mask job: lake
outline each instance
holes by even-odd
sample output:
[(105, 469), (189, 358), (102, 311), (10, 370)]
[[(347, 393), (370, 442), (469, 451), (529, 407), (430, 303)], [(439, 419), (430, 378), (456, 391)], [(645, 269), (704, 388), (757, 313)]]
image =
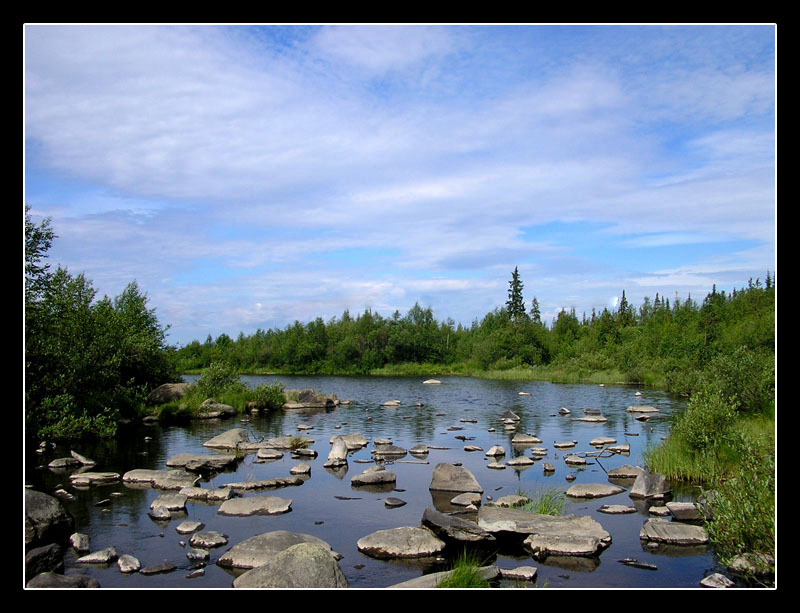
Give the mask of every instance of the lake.
[[(178, 570), (150, 576), (121, 573), (116, 566), (77, 565), (73, 551), (65, 553), (66, 574), (87, 573), (107, 588), (230, 588), (235, 575), (214, 563), (227, 549), (252, 536), (277, 529), (314, 535), (328, 542), (342, 557), (339, 564), (352, 588), (382, 588), (437, 569), (419, 562), (375, 560), (357, 551), (356, 540), (380, 529), (419, 525), (425, 509), (434, 506), (429, 488), (435, 464), (459, 462), (470, 470), (484, 489), (483, 502), (506, 495), (567, 488), (574, 483), (608, 483), (606, 471), (625, 464), (643, 465), (642, 452), (667, 435), (671, 416), (685, 408), (684, 400), (659, 391), (620, 386), (575, 385), (524, 381), (502, 381), (440, 376), (440, 385), (424, 385), (420, 377), (243, 376), (249, 386), (279, 381), (289, 388), (310, 388), (351, 402), (331, 410), (281, 411), (262, 416), (193, 422), (182, 426), (126, 426), (116, 441), (59, 448), (40, 456), (27, 449), (25, 483), (50, 494), (61, 484), (77, 498), (63, 504), (76, 519), (76, 531), (89, 534), (92, 551), (112, 546), (119, 552), (136, 556), (144, 566), (170, 561)], [(296, 460), (287, 451), (281, 460), (259, 463), (255, 453), (247, 454), (234, 472), (219, 473), (201, 486), (214, 488), (233, 482), (289, 476), (289, 470), (301, 461), (311, 465), (310, 479), (300, 486), (258, 492), (292, 499), (291, 512), (275, 516), (224, 517), (217, 514), (217, 506), (187, 501), (187, 517), (228, 536), (228, 545), (210, 551), (211, 557), (202, 577), (186, 578), (193, 565), (186, 556), (189, 537), (174, 530), (184, 517), (167, 522), (151, 520), (147, 510), (160, 491), (121, 483), (77, 489), (71, 488), (67, 474), (46, 468), (51, 459), (68, 456), (71, 448), (98, 462), (91, 470), (123, 473), (136, 468), (163, 469), (168, 458), (180, 453), (213, 453), (201, 445), (216, 435), (238, 426), (248, 429), (251, 440), (298, 434), (313, 437), (317, 458)], [(649, 516), (648, 505), (636, 501), (637, 513), (613, 516), (596, 511), (604, 504), (634, 505), (627, 491), (610, 497), (566, 502), (566, 513), (590, 515), (612, 535), (612, 543), (598, 558), (573, 560), (571, 564), (540, 562), (518, 552), (503, 552), (488, 561), (506, 569), (524, 565), (538, 567), (537, 579), (528, 587), (569, 588), (696, 588), (704, 577), (719, 570), (711, 550), (691, 548), (652, 551), (640, 542), (639, 530)], [(370, 466), (373, 439), (386, 438), (406, 450), (418, 444), (435, 446), (423, 461), (410, 455), (387, 465), (397, 476), (395, 492), (374, 493), (351, 487), (350, 478)], [(515, 450), (510, 443), (515, 432), (505, 430), (499, 418), (508, 410), (521, 417), (516, 432), (536, 434), (549, 454), (526, 469), (491, 469), (485, 452), (496, 444), (506, 448), (505, 462), (530, 450)], [(564, 464), (565, 453), (553, 447), (554, 442), (578, 441), (572, 452), (594, 451), (588, 442), (602, 435), (630, 445), (630, 455), (589, 459), (589, 465), (578, 469)], [(371, 444), (349, 455), (346, 472), (324, 469), (333, 435), (362, 433)], [(660, 412), (646, 422), (637, 421), (626, 409), (635, 404), (655, 406)], [(574, 422), (586, 409), (598, 409), (608, 421), (602, 424)], [(698, 492), (690, 487), (674, 487), (672, 499), (692, 501)], [(619, 563), (629, 557), (658, 567), (654, 571)], [(386, 507), (383, 500), (392, 495), (407, 503), (397, 508)], [(544, 474), (542, 461), (555, 465), (555, 473)], [(401, 400), (400, 407), (382, 407), (383, 401)], [(484, 451), (464, 451), (464, 445), (476, 445)], [(569, 415), (558, 414), (561, 406), (571, 410)], [(301, 432), (296, 427), (301, 424), (313, 427)]]

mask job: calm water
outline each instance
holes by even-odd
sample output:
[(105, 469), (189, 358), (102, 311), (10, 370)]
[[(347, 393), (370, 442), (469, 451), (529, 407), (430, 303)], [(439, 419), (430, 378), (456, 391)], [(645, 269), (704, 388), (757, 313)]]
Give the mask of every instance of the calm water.
[[(213, 550), (203, 577), (186, 578), (193, 565), (186, 557), (188, 537), (174, 530), (183, 518), (157, 523), (146, 512), (160, 491), (121, 483), (76, 490), (69, 486), (68, 475), (55, 473), (46, 466), (54, 458), (68, 456), (70, 448), (62, 447), (43, 457), (28, 451), (25, 482), (51, 494), (59, 484), (76, 495), (76, 501), (63, 503), (76, 519), (76, 530), (89, 534), (92, 551), (113, 545), (119, 554), (131, 553), (146, 566), (168, 561), (179, 568), (171, 573), (148, 576), (120, 573), (116, 566), (76, 565), (73, 552), (66, 553), (66, 573), (87, 572), (107, 588), (229, 588), (235, 576), (214, 563), (230, 547), (252, 536), (277, 529), (317, 535), (343, 556), (340, 565), (352, 588), (382, 588), (436, 570), (418, 563), (373, 560), (357, 551), (356, 540), (375, 531), (402, 526), (418, 526), (426, 507), (434, 507), (429, 489), (433, 467), (439, 462), (460, 462), (472, 471), (484, 489), (484, 498), (555, 488), (566, 491), (568, 473), (576, 476), (574, 483), (608, 483), (606, 471), (625, 464), (642, 465), (642, 450), (659, 443), (668, 430), (670, 415), (685, 408), (682, 401), (662, 392), (644, 390), (639, 398), (631, 387), (492, 381), (444, 376), (441, 385), (423, 385), (421, 378), (327, 377), (244, 377), (249, 385), (281, 381), (288, 388), (310, 388), (353, 401), (330, 411), (282, 411), (242, 423), (238, 418), (194, 423), (188, 426), (140, 426), (124, 429), (119, 442), (72, 448), (98, 462), (91, 470), (123, 472), (136, 468), (164, 469), (167, 458), (180, 453), (212, 453), (201, 445), (215, 435), (235, 427), (246, 427), (252, 440), (302, 433), (313, 438), (317, 459), (293, 459), (288, 452), (280, 460), (258, 464), (255, 453), (246, 455), (235, 472), (217, 474), (205, 487), (217, 487), (232, 482), (289, 476), (289, 469), (303, 460), (311, 466), (311, 478), (301, 486), (245, 494), (268, 494), (293, 499), (289, 514), (246, 518), (217, 516), (217, 506), (187, 502), (187, 517), (229, 537), (228, 545)], [(539, 569), (535, 586), (553, 588), (613, 588), (698, 587), (701, 578), (717, 570), (711, 551), (677, 548), (667, 552), (650, 552), (641, 546), (638, 530), (649, 516), (646, 504), (637, 503), (637, 514), (614, 516), (596, 512), (602, 504), (633, 504), (626, 491), (613, 497), (568, 502), (566, 512), (593, 516), (612, 536), (612, 544), (596, 559), (563, 566), (539, 562), (525, 555), (499, 555), (491, 562), (507, 568), (529, 564)], [(424, 465), (411, 454), (388, 466), (397, 476), (396, 491), (377, 493), (351, 487), (350, 478), (369, 467), (373, 439), (390, 438), (395, 445), (408, 449), (419, 443), (448, 449), (431, 449)], [(510, 442), (514, 432), (506, 432), (498, 419), (508, 409), (522, 417), (517, 430), (537, 435), (549, 452), (544, 460), (556, 466), (555, 473), (546, 477), (539, 461), (525, 469), (490, 470), (485, 452), (494, 444), (506, 447), (505, 461), (530, 450), (515, 451)], [(574, 451), (592, 451), (589, 440), (605, 435), (631, 445), (631, 455), (596, 460), (582, 469), (568, 467), (553, 442), (578, 440)], [(351, 454), (346, 473), (323, 469), (332, 435), (362, 433), (371, 444)], [(632, 404), (654, 405), (660, 412), (646, 423), (637, 422), (625, 409)], [(586, 409), (599, 409), (608, 421), (600, 425), (572, 421)], [(633, 568), (618, 562), (627, 557), (658, 566), (656, 571)], [(674, 500), (694, 500), (691, 488), (677, 488), (672, 495)], [(391, 495), (407, 502), (400, 508), (386, 508), (383, 500)], [(394, 409), (379, 406), (392, 398), (403, 403)], [(485, 451), (466, 452), (463, 445), (477, 445)], [(571, 416), (558, 415), (560, 407), (571, 409)], [(314, 427), (300, 433), (298, 423)], [(95, 506), (108, 498), (107, 506)]]

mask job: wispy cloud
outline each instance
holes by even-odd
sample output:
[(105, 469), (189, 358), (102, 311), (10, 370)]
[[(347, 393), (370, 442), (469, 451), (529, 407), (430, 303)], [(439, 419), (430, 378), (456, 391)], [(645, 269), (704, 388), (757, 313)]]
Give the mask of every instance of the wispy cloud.
[(602, 305), (626, 287), (633, 303), (651, 290), (700, 292), (703, 283), (743, 283), (775, 266), (775, 33), (771, 27), (543, 26), (30, 26), (25, 27), (25, 131), (26, 197), (37, 219), (50, 214), (58, 237), (51, 258), (92, 279), (100, 293), (116, 294), (134, 277), (147, 292), (175, 342), (340, 314), (343, 309), (405, 310), (418, 300), (432, 306), (438, 315), (466, 322), (503, 303), (509, 274), (517, 264), (546, 314), (572, 303), (579, 311)]

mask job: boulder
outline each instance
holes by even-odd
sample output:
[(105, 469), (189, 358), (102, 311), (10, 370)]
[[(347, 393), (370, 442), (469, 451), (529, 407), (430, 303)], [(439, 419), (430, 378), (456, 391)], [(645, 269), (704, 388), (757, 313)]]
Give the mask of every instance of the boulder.
[(233, 581), (233, 588), (347, 588), (348, 583), (337, 562), (323, 545), (310, 542), (303, 542), (289, 547), (268, 560), (262, 565), (245, 572)]
[(458, 493), (472, 492), (482, 494), (483, 490), (474, 475), (465, 467), (444, 463), (440, 463), (434, 468), (429, 490), (434, 491), (442, 491)]
[(358, 540), (357, 545), (358, 550), (371, 557), (380, 559), (399, 558), (419, 558), (437, 555), (445, 548), (445, 542), (434, 535), (430, 530), (420, 527), (399, 527), (390, 529), (377, 531)]
[(610, 479), (636, 479), (644, 470), (640, 467), (627, 464), (609, 470), (607, 474)]
[(251, 537), (233, 546), (218, 559), (217, 564), (222, 567), (250, 569), (264, 565), (277, 554), (295, 545), (302, 543), (313, 543), (323, 547), (331, 557), (337, 560), (342, 557), (334, 552), (329, 544), (315, 536), (281, 530), (277, 530)]
[(26, 582), (42, 572), (59, 572), (63, 573), (64, 567), (64, 563), (63, 550), (61, 546), (55, 543), (31, 549), (25, 553), (25, 578)]
[(543, 552), (556, 550), (558, 546), (557, 539), (572, 539), (572, 544), (564, 543), (564, 549), (576, 547), (575, 543), (581, 538), (584, 542), (584, 552), (590, 544), (597, 551), (611, 544), (611, 535), (597, 522), (592, 517), (575, 515), (561, 516), (553, 516), (535, 513), (520, 509), (491, 506), (482, 506), (478, 515), (478, 525), (486, 531), (496, 535), (504, 534), (524, 538), (533, 535), (541, 538), (537, 541), (532, 541), (533, 545)]
[(57, 498), (36, 490), (25, 489), (25, 544), (26, 550), (44, 545), (65, 542), (74, 531), (75, 523), (74, 519)]
[(117, 553), (114, 547), (108, 547), (103, 549), (83, 556), (77, 559), (75, 563), (98, 564), (107, 564), (113, 562), (118, 558)]
[(187, 383), (168, 383), (160, 386), (151, 391), (148, 395), (146, 401), (148, 405), (153, 405), (164, 404), (183, 397), (191, 385)]
[(672, 488), (665, 476), (652, 473), (642, 470), (638, 475), (629, 493), (630, 498), (647, 499), (658, 499), (663, 498), (671, 493)]
[(126, 574), (135, 572), (141, 569), (141, 564), (139, 560), (133, 556), (129, 554), (124, 554), (118, 558), (117, 565), (120, 571), (121, 572)]
[(690, 502), (667, 502), (666, 505), (674, 519), (681, 521), (695, 521), (702, 520), (704, 516), (700, 512), (695, 504)]
[(495, 445), (490, 448), (485, 454), (486, 456), (493, 457), (505, 456), (506, 454), (505, 449), (501, 446)]
[(396, 474), (380, 467), (373, 467), (351, 478), (351, 486), (381, 485), (395, 483), (396, 481)]
[(657, 408), (652, 406), (637, 405), (627, 407), (627, 412), (634, 413), (656, 413), (660, 411)]
[(233, 493), (232, 489), (228, 486), (216, 489), (205, 488), (193, 486), (194, 487), (183, 487), (178, 493), (185, 495), (188, 499), (207, 502), (211, 503), (222, 502), (232, 497)]
[(354, 451), (367, 446), (368, 442), (366, 438), (360, 432), (347, 435), (335, 435), (331, 438), (330, 443), (333, 444), (336, 438), (342, 438), (346, 446), (348, 451)]
[(77, 574), (64, 575), (59, 573), (49, 572), (44, 572), (37, 575), (26, 584), (26, 588), (58, 588), (62, 589), (77, 588), (99, 588), (100, 584), (93, 578), (87, 575)]
[(86, 487), (96, 485), (105, 485), (119, 481), (121, 477), (118, 473), (112, 472), (84, 472), (75, 474), (69, 476), (71, 485), (75, 487)]
[(606, 547), (597, 536), (582, 534), (554, 534), (532, 534), (523, 541), (523, 545), (530, 550), (533, 558), (537, 560), (542, 560), (551, 555), (558, 556), (579, 556), (586, 557), (598, 555)]
[(512, 445), (537, 445), (542, 443), (541, 439), (533, 435), (525, 433), (516, 433), (512, 439), (511, 442)]
[(228, 537), (216, 531), (205, 531), (203, 532), (197, 532), (193, 534), (188, 543), (193, 547), (198, 548), (208, 549), (222, 546), (228, 543)]
[(232, 406), (216, 402), (211, 397), (202, 403), (194, 416), (197, 419), (203, 419), (222, 418), (235, 416), (237, 414), (237, 410)]

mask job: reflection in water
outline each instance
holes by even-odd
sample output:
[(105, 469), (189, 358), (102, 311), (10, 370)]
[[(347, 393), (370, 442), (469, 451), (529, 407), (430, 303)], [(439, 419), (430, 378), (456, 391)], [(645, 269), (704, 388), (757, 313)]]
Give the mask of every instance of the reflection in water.
[[(78, 568), (72, 551), (66, 554), (67, 573), (88, 572), (104, 587), (231, 587), (233, 575), (216, 564), (216, 560), (233, 545), (255, 535), (279, 529), (318, 536), (343, 556), (339, 564), (352, 587), (383, 587), (442, 569), (442, 560), (414, 563), (371, 559), (357, 551), (356, 540), (375, 531), (402, 526), (419, 526), (425, 509), (463, 513), (464, 509), (450, 504), (453, 494), (429, 491), (433, 467), (439, 463), (460, 463), (472, 472), (484, 490), (483, 504), (506, 494), (564, 491), (573, 483), (608, 483), (607, 471), (629, 464), (642, 466), (642, 452), (667, 434), (672, 413), (684, 409), (684, 402), (659, 391), (643, 391), (643, 397), (635, 400), (633, 388), (621, 386), (568, 385), (444, 377), (441, 385), (423, 385), (419, 378), (243, 376), (250, 386), (280, 380), (286, 388), (311, 389), (352, 401), (331, 409), (296, 410), (195, 422), (180, 426), (124, 426), (117, 441), (78, 445), (75, 450), (97, 462), (95, 470), (124, 473), (135, 468), (164, 470), (167, 459), (181, 453), (209, 454), (202, 443), (232, 428), (244, 428), (251, 441), (301, 434), (310, 438), (315, 457), (298, 457), (288, 453), (277, 459), (260, 460), (256, 452), (244, 454), (234, 470), (201, 476), (200, 487), (215, 489), (230, 483), (287, 479), (296, 463), (307, 463), (312, 469), (298, 487), (276, 489), (274, 494), (292, 499), (292, 511), (279, 516), (225, 517), (218, 514), (219, 504), (189, 500), (184, 516), (228, 536), (228, 545), (212, 550), (202, 576), (186, 579), (197, 563), (187, 558), (187, 536), (176, 533), (177, 520), (155, 522), (147, 513), (153, 500), (162, 493), (146, 485), (120, 482), (77, 490), (69, 485), (68, 473), (56, 473), (45, 467), (52, 459), (69, 456), (70, 448), (58, 447), (40, 456), (30, 451), (26, 457), (26, 483), (50, 494), (61, 486), (76, 498), (63, 503), (76, 519), (77, 531), (89, 534), (93, 551), (108, 546), (140, 558), (143, 566), (169, 561), (177, 570), (152, 576), (122, 574), (115, 568)], [(630, 499), (626, 492), (597, 501), (566, 501), (565, 513), (592, 515), (612, 536), (612, 545), (598, 558), (552, 559), (536, 563), (524, 550), (499, 551), (493, 561), (501, 567), (538, 566), (537, 584), (576, 587), (696, 587), (715, 562), (709, 551), (681, 549), (678, 558), (641, 545), (638, 532), (648, 515), (649, 503)], [(394, 485), (354, 487), (349, 479), (375, 463), (375, 439), (387, 439), (404, 453), (383, 458), (386, 467), (397, 475)], [(563, 458), (576, 450), (591, 452), (590, 440), (605, 435), (631, 446), (628, 456), (589, 457), (587, 466), (571, 467)], [(349, 451), (346, 465), (324, 468), (334, 435), (362, 434), (369, 444)], [(621, 564), (600, 564), (600, 560), (616, 560), (630, 557), (659, 565), (658, 573), (627, 572)], [(487, 450), (496, 445), (504, 447), (507, 455), (498, 459), (506, 468), (500, 471), (487, 468), (492, 459), (480, 451), (464, 452), (465, 443)], [(635, 402), (655, 406), (660, 412), (646, 423), (637, 422), (626, 409)], [(635, 505), (637, 514), (610, 517), (596, 510), (604, 504)], [(578, 423), (585, 410), (601, 412), (606, 423)], [(515, 434), (535, 434), (541, 444), (511, 444)], [(532, 457), (534, 464), (515, 468), (507, 465), (508, 459)], [(675, 498), (692, 501), (695, 491), (677, 488)], [(577, 440), (575, 450), (558, 450), (553, 443)], [(502, 418), (510, 410), (520, 418), (508, 429)], [(389, 496), (400, 497), (406, 504), (396, 507), (384, 503)], [(427, 454), (404, 454), (419, 444), (427, 447)], [(399, 399), (399, 406), (382, 406), (388, 399)], [(632, 482), (613, 481), (629, 489)], [(111, 502), (101, 507), (95, 504), (108, 498)], [(241, 496), (259, 495), (243, 489)]]

